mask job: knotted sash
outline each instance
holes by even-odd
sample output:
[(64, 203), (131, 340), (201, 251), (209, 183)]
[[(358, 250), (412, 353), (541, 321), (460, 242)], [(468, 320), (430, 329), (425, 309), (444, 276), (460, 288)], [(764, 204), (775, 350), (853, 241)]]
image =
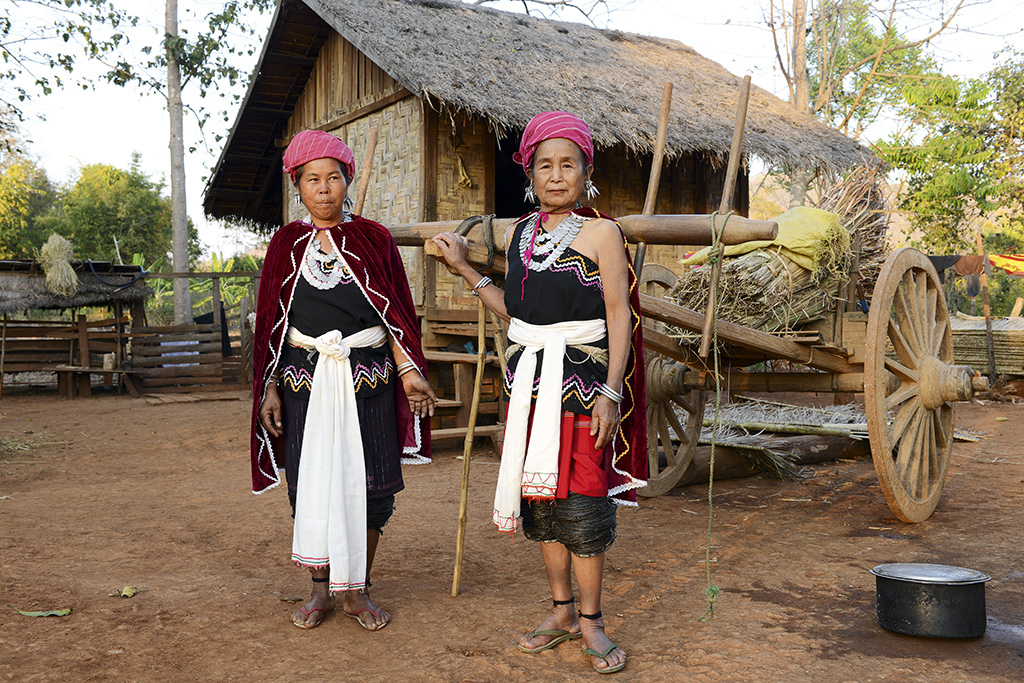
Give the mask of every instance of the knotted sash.
[[(508, 338), (523, 346), (512, 384), (506, 418), (506, 428), (494, 506), (493, 519), (499, 531), (515, 532), (520, 512), (520, 499), (553, 499), (557, 485), (562, 399), (563, 366), (566, 346), (592, 343), (606, 337), (606, 325), (603, 319), (564, 322), (546, 325), (534, 325), (512, 317)], [(533, 386), (536, 373), (537, 352), (544, 351), (533, 421), (528, 445), (527, 436)]]
[(335, 592), (364, 588), (366, 579), (366, 480), (364, 456), (349, 355), (352, 348), (381, 346), (388, 338), (384, 326), (376, 326), (345, 337), (336, 329), (313, 339), (293, 327), (288, 328), (287, 342), (294, 346), (319, 352), (313, 377), (303, 434), (298, 479), (292, 555), (293, 562), (306, 567), (330, 566), (330, 591)]

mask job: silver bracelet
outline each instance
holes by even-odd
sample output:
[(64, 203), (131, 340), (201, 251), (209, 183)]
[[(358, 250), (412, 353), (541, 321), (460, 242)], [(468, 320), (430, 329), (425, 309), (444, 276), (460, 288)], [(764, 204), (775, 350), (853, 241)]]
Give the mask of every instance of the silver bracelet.
[(408, 372), (417, 369), (414, 362), (408, 361), (396, 367), (396, 372), (399, 377)]
[(597, 388), (598, 392), (611, 400), (619, 406), (624, 400), (624, 395), (616, 391), (606, 384), (600, 384)]
[(471, 294), (475, 296), (479, 296), (478, 290), (483, 288), (487, 286), (492, 283), (491, 278), (487, 276), (483, 276), (479, 282), (471, 289)]

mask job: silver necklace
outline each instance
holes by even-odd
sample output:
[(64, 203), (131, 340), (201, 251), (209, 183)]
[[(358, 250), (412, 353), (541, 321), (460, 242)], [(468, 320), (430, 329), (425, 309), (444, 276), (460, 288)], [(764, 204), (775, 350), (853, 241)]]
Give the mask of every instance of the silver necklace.
[(330, 290), (342, 282), (351, 278), (351, 274), (335, 248), (330, 254), (325, 254), (317, 247), (317, 240), (313, 238), (307, 248), (300, 269), (303, 278), (312, 286), (321, 290)]
[[(541, 214), (537, 212), (531, 223), (522, 230), (519, 246), (524, 265), (529, 269), (537, 272), (545, 270), (559, 258), (575, 239), (584, 223), (587, 219), (572, 212), (567, 216), (550, 232), (545, 232), (540, 229), (541, 221)], [(534, 244), (530, 252), (531, 238)]]

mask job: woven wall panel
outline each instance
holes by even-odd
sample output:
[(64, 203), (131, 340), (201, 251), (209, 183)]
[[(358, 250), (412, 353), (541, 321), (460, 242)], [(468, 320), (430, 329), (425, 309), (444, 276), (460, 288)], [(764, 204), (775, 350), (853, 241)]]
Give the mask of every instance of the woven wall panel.
[[(458, 116), (453, 120), (446, 116), (441, 116), (438, 121), (437, 154), (437, 220), (459, 220), (474, 215), (486, 213), (489, 194), (493, 195), (493, 188), (487, 188), (488, 170), (486, 166), (486, 149), (494, 149), (494, 135), (481, 120)], [(460, 171), (459, 160), (466, 175), (464, 176)]]

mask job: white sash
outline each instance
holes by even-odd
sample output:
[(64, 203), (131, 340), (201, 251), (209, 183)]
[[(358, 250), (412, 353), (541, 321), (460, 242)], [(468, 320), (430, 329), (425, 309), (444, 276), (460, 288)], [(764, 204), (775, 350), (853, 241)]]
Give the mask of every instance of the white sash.
[(352, 348), (380, 346), (387, 340), (384, 326), (376, 326), (345, 337), (336, 329), (314, 338), (289, 326), (287, 340), (290, 345), (320, 352), (313, 377), (303, 434), (297, 486), (297, 495), (293, 539), (292, 560), (303, 566), (314, 567), (330, 566), (330, 591), (335, 592), (365, 588), (367, 536), (366, 515), (366, 478), (364, 456), (349, 355)]
[[(508, 334), (510, 340), (524, 346), (517, 365), (507, 410), (505, 435), (494, 505), (493, 519), (499, 531), (515, 532), (520, 512), (521, 497), (554, 499), (557, 484), (562, 398), (563, 366), (566, 346), (592, 343), (607, 337), (606, 326), (604, 319), (565, 322), (546, 325), (533, 325), (513, 317)], [(542, 349), (544, 353), (529, 444), (526, 443), (533, 385), (536, 373), (537, 353)]]

